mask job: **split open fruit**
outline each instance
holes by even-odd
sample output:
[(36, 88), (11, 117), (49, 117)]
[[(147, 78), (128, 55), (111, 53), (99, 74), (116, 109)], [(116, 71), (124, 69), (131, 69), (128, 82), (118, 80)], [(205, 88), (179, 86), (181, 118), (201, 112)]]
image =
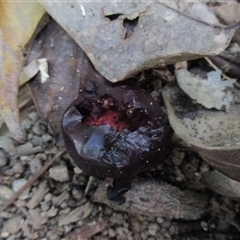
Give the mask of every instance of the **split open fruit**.
[(91, 82), (70, 105), (65, 112), (62, 121), (62, 130), (66, 147), (70, 155), (75, 162), (83, 171), (92, 176), (103, 178), (109, 177), (114, 179), (112, 186), (108, 187), (107, 195), (109, 199), (119, 204), (124, 203), (124, 199), (123, 194), (131, 188), (131, 177), (140, 172), (149, 170), (157, 166), (168, 156), (172, 149), (171, 138), (173, 132), (168, 122), (166, 111), (152, 98), (150, 94), (139, 88), (126, 86), (110, 87), (103, 84), (95, 84)]

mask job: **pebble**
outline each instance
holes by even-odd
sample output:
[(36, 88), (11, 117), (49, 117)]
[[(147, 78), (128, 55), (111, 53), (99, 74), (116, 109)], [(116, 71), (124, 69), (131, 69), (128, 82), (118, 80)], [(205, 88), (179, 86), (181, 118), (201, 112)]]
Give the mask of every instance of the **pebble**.
[(50, 202), (52, 199), (53, 195), (51, 193), (47, 193), (44, 197), (44, 201), (46, 202)]
[(0, 167), (2, 167), (6, 165), (7, 163), (7, 158), (5, 153), (1, 148), (0, 150)]
[(40, 204), (40, 203), (44, 198), (44, 197), (48, 190), (48, 187), (46, 182), (42, 182), (39, 186), (38, 190), (36, 192), (29, 202), (28, 201), (27, 207), (31, 209), (35, 208), (36, 206)]
[(21, 228), (22, 217), (20, 216), (15, 216), (5, 222), (4, 225), (3, 229), (5, 230), (2, 230), (11, 234), (17, 233)]
[(49, 217), (53, 217), (57, 215), (58, 211), (58, 209), (53, 206), (52, 206), (50, 210), (47, 211), (47, 215), (48, 219)]
[[(15, 193), (16, 192), (22, 188), (27, 182), (27, 180), (23, 178), (19, 179), (17, 179), (12, 182), (12, 189)], [(23, 200), (28, 198), (29, 194), (28, 195), (30, 188), (27, 188), (20, 196), (19, 198)]]
[(72, 194), (73, 198), (77, 199), (75, 200), (80, 200), (83, 196), (84, 195), (83, 192), (75, 188), (72, 190)]
[(69, 181), (69, 173), (67, 167), (64, 165), (58, 165), (60, 166), (55, 166), (50, 168), (49, 171), (49, 176), (53, 179), (60, 182)]
[(150, 235), (155, 236), (159, 229), (160, 229), (158, 224), (154, 223), (149, 223), (148, 226), (148, 231)]
[(122, 225), (124, 221), (123, 214), (119, 213), (113, 213), (111, 217), (110, 216), (110, 221), (113, 225), (114, 224)]
[(16, 149), (18, 156), (24, 156), (33, 154), (39, 152), (43, 151), (42, 150), (41, 146), (39, 146), (33, 147), (33, 144), (29, 142), (26, 143), (22, 145), (19, 145)]
[(56, 206), (58, 206), (64, 202), (64, 201), (68, 201), (70, 197), (69, 193), (66, 191), (65, 191), (58, 196), (54, 196), (52, 199), (52, 204)]
[(0, 185), (0, 199), (6, 199), (6, 200), (11, 198), (13, 196), (14, 192), (13, 190), (6, 186), (2, 185)]
[(49, 210), (49, 204), (46, 202), (44, 201), (40, 203), (41, 207), (41, 209), (44, 213), (45, 212)]
[(30, 161), (29, 160), (30, 169), (33, 174), (39, 171), (43, 166), (43, 165), (40, 159), (36, 157), (34, 158)]

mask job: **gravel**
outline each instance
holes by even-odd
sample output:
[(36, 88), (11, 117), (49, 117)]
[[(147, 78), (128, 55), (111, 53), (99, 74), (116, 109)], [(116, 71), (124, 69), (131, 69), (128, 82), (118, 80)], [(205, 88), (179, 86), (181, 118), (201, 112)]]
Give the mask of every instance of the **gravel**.
[[(74, 165), (67, 154), (58, 159), (34, 184), (25, 191), (15, 203), (0, 213), (0, 238), (8, 240), (14, 239), (32, 240), (36, 239), (47, 240), (69, 239), (116, 240), (132, 239), (141, 240), (160, 240), (181, 239), (197, 240), (204, 239), (208, 240), (219, 239), (240, 239), (239, 226), (236, 220), (240, 208), (239, 203), (206, 190), (205, 186), (198, 184), (196, 176), (211, 169), (199, 156), (182, 148), (177, 147), (166, 162), (153, 171), (138, 175), (142, 179), (160, 179), (181, 189), (187, 188), (197, 192), (201, 189), (208, 197), (206, 215), (193, 221), (170, 219), (168, 215), (162, 216), (147, 216), (131, 212), (131, 207), (124, 212), (115, 210), (110, 206), (100, 203), (93, 202), (93, 196), (100, 180), (95, 179), (88, 192), (84, 193), (90, 178)], [(6, 137), (7, 144), (4, 149), (0, 149), (1, 182), (0, 189), (0, 201), (1, 205), (26, 183), (44, 164), (60, 151), (54, 144), (54, 139), (46, 124), (38, 116), (33, 106), (28, 111), (24, 120), (28, 138), (26, 143), (18, 145), (10, 139)], [(152, 205), (153, 211), (156, 206)], [(40, 152), (39, 145), (42, 148)]]

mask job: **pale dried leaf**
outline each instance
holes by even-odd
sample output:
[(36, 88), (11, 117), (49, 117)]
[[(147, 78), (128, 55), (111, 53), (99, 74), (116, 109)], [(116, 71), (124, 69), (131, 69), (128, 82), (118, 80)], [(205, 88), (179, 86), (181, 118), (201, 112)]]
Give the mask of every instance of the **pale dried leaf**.
[(236, 198), (240, 198), (240, 182), (233, 180), (224, 175), (216, 170), (208, 172), (202, 174), (201, 177), (200, 182), (204, 184), (207, 188), (213, 191), (226, 197)]
[(35, 76), (38, 72), (39, 70), (41, 74), (41, 81), (42, 83), (46, 82), (49, 78), (48, 71), (48, 66), (47, 59), (45, 58), (41, 58), (43, 59), (34, 60), (28, 64), (28, 65), (24, 67), (22, 72), (20, 73), (19, 80), (19, 86), (23, 85), (25, 83)]
[(25, 136), (24, 132), (21, 127), (20, 123), (20, 119), (18, 111), (17, 97), (18, 89), (18, 82), (19, 72), (21, 71), (22, 67), (21, 61), (22, 57), (21, 53), (14, 50), (6, 44), (3, 38), (0, 29), (0, 116), (6, 124), (16, 140), (21, 141), (23, 140)]
[(233, 89), (234, 84), (237, 80), (231, 80), (223, 81), (221, 78), (221, 70), (214, 71), (207, 73), (207, 78), (202, 78), (198, 75), (195, 76), (186, 69), (180, 69), (176, 71), (176, 78), (178, 83), (180, 87), (187, 95), (201, 104), (208, 109), (215, 108), (219, 110), (229, 110), (230, 104), (233, 99), (233, 95), (231, 89)]
[(136, 0), (128, 2), (115, 1), (81, 2), (57, 2), (42, 0), (38, 0), (53, 18), (58, 22), (79, 45), (86, 53), (94, 65), (97, 71), (113, 83), (124, 79), (143, 70), (181, 61), (196, 58), (205, 55), (214, 55), (219, 53), (226, 48), (234, 31), (235, 30), (218, 25), (218, 20), (205, 4), (200, 2), (172, 1), (140, 1)]

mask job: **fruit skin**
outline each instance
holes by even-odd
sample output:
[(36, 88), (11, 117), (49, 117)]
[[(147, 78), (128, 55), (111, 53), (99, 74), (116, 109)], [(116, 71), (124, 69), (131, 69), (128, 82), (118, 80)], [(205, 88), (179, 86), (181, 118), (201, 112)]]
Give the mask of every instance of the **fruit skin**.
[(111, 200), (119, 204), (124, 203), (124, 199), (123, 194), (131, 188), (131, 177), (140, 172), (149, 170), (159, 165), (170, 153), (172, 149), (171, 138), (173, 132), (168, 122), (165, 109), (158, 104), (150, 95), (140, 88), (125, 86), (112, 87), (102, 84), (97, 84), (90, 80), (86, 85), (85, 89), (69, 106), (64, 114), (62, 121), (62, 130), (66, 147), (70, 155), (76, 164), (86, 173), (92, 176), (103, 178), (109, 177), (114, 179), (113, 186), (108, 188), (107, 196)]

